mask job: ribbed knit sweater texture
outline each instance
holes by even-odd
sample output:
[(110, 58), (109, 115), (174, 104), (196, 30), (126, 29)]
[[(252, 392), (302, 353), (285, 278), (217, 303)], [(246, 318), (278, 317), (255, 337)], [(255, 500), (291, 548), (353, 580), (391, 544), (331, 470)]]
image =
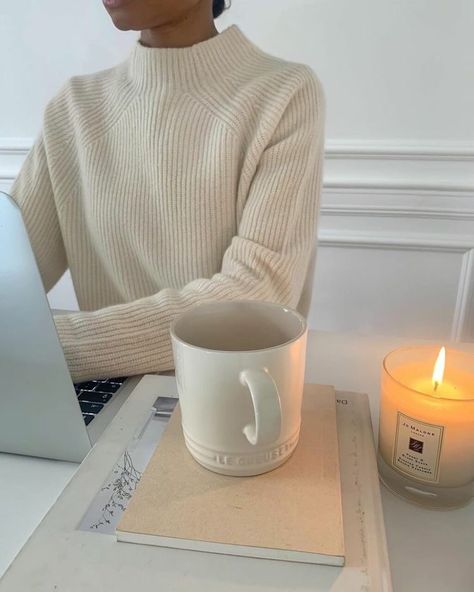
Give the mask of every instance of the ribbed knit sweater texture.
[(315, 240), (323, 157), (324, 100), (320, 85), (310, 68), (273, 57), (260, 50), (234, 25), (211, 39), (186, 48), (148, 48), (137, 42), (127, 60), (111, 69), (70, 79), (49, 103), (45, 111), (43, 127), (12, 188), (12, 196), (20, 205), (46, 290), (50, 289), (69, 267), (81, 311), (54, 317), (73, 380), (157, 372), (174, 368), (169, 332), (170, 324), (181, 313), (202, 302), (236, 299), (260, 299), (299, 307)]

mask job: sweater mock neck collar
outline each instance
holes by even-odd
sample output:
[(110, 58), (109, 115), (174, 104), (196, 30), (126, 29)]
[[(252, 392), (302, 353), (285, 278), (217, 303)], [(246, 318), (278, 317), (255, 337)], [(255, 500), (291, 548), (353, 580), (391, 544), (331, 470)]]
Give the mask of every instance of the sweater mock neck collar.
[(169, 86), (185, 88), (198, 87), (207, 81), (225, 76), (226, 72), (239, 65), (249, 54), (254, 53), (257, 49), (236, 25), (232, 25), (219, 34), (207, 40), (188, 47), (178, 48), (153, 48), (142, 45), (138, 39), (129, 59), (129, 74), (134, 84), (141, 89)]

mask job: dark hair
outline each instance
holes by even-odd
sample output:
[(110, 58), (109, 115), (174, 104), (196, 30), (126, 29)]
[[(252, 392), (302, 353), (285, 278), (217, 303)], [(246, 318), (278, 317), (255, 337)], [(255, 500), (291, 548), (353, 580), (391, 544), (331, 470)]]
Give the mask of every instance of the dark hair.
[(213, 17), (216, 18), (220, 16), (227, 7), (226, 0), (213, 0)]

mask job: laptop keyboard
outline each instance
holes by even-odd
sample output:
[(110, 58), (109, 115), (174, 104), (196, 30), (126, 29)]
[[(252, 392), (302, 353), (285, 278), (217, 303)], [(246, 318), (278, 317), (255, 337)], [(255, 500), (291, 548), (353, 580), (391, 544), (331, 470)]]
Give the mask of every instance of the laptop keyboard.
[(87, 426), (94, 418), (114, 396), (128, 377), (115, 378), (98, 380), (92, 380), (80, 383), (74, 385), (85, 423)]

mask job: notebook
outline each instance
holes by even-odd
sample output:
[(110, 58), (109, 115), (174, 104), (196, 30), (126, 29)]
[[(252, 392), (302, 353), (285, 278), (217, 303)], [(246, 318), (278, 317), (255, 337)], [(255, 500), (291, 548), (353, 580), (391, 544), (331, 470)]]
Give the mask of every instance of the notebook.
[(119, 541), (236, 555), (340, 566), (344, 565), (344, 543), (342, 517), (335, 392), (333, 387), (307, 384), (304, 391), (300, 440), (291, 458), (283, 465), (273, 471), (253, 477), (224, 476), (208, 471), (195, 462), (187, 450), (182, 435), (180, 410), (178, 405), (157, 448), (150, 461), (117, 527), (116, 534)]

